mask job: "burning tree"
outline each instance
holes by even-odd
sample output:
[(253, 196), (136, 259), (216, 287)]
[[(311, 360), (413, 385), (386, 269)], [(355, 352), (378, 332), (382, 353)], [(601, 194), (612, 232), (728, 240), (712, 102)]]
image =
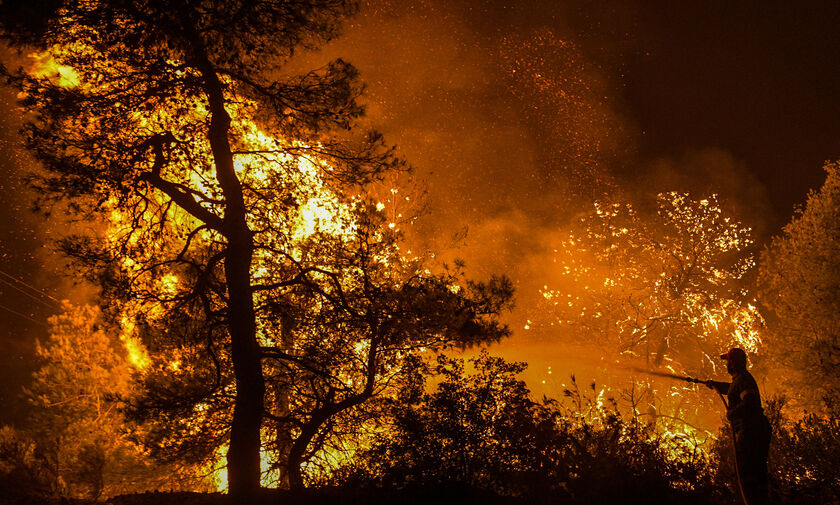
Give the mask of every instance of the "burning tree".
[(132, 372), (140, 363), (137, 354), (131, 355), (132, 342), (121, 341), (103, 320), (98, 308), (89, 306), (75, 307), (65, 302), (64, 313), (50, 318), (51, 334), (46, 342), (37, 346), (37, 353), (42, 363), (27, 393), (34, 408), (29, 420), (29, 432), (40, 453), (53, 462), (55, 495), (98, 498), (143, 489), (154, 489), (165, 482), (170, 487), (196, 487), (202, 479), (195, 472), (181, 471), (173, 475), (174, 467), (157, 465), (146, 456), (144, 449), (127, 435), (119, 398), (130, 393)]
[(60, 244), (101, 287), (107, 317), (148, 348), (144, 393), (132, 399), (134, 413), (141, 418), (156, 417), (148, 435), (160, 455), (206, 457), (226, 444), (230, 493), (246, 497), (260, 488), (260, 450), (273, 450), (293, 486), (303, 484), (299, 465), (334, 434), (336, 416), (350, 411), (387, 387), (388, 377), (399, 370), (399, 359), (417, 348), (500, 338), (508, 332), (493, 317), (510, 300), (511, 286), (504, 279), (485, 284), (456, 283), (455, 276), (435, 275), (399, 252), (397, 230), (381, 221), (381, 207), (363, 197), (363, 185), (405, 165), (376, 133), (359, 134), (352, 128), (363, 111), (356, 69), (340, 60), (304, 75), (286, 76), (281, 73), (296, 48), (310, 48), (336, 35), (342, 18), (355, 10), (353, 2), (326, 0), (299, 2), (57, 2), (37, 34), (7, 21), (3, 35), (14, 44), (37, 43), (41, 62), (29, 71), (5, 72), (10, 82), (20, 90), (24, 109), (32, 114), (24, 130), (27, 144), (46, 169), (32, 179), (44, 205), (63, 203), (80, 221), (103, 222), (100, 228), (68, 237)]
[[(356, 208), (355, 229), (336, 235), (324, 231), (314, 234), (297, 244), (303, 257), (291, 260), (280, 250), (264, 259), (263, 268), (292, 269), (286, 278), (277, 273), (260, 278), (264, 283), (255, 284), (258, 324), (267, 387), (264, 469), (273, 483), (298, 487), (305, 483), (304, 467), (328, 469), (343, 452), (357, 448), (360, 438), (374, 426), (379, 413), (377, 406), (365, 403), (376, 396), (393, 395), (406, 358), (427, 349), (456, 345), (463, 346), (501, 338), (508, 332), (491, 318), (508, 305), (512, 293), (509, 281), (496, 278), (485, 284), (464, 281), (456, 271), (435, 275), (426, 270), (421, 260), (402, 257), (396, 240), (398, 236), (374, 207)], [(165, 337), (152, 340), (155, 371), (146, 375), (146, 390), (152, 392), (134, 406), (143, 421), (158, 420), (151, 425), (151, 446), (163, 456), (193, 455), (192, 459), (208, 458), (225, 442), (231, 383), (223, 365), (207, 368), (206, 343), (200, 339), (189, 346)], [(173, 328), (196, 324), (194, 319), (176, 313), (165, 324), (155, 323), (159, 331), (171, 332)], [(195, 409), (196, 402), (183, 402), (185, 391), (195, 391), (203, 408)], [(217, 384), (212, 401), (205, 399), (206, 384)], [(226, 358), (223, 353), (210, 360)]]
[[(736, 344), (754, 352), (760, 342), (758, 332), (762, 319), (741, 281), (754, 263), (745, 250), (752, 242), (748, 228), (725, 216), (715, 196), (695, 201), (686, 194), (672, 192), (658, 195), (657, 214), (649, 219), (642, 218), (630, 204), (595, 204), (595, 210), (578, 221), (556, 252), (555, 261), (560, 277), (556, 287), (546, 285), (542, 292), (544, 306), (553, 316), (548, 324), (564, 327), (569, 336), (608, 345), (620, 355), (643, 357), (649, 366), (665, 365), (673, 370), (709, 373), (714, 369), (720, 349)], [(706, 365), (680, 359), (681, 355), (697, 356), (698, 350)]]
[[(759, 330), (763, 321), (745, 287), (744, 277), (754, 264), (746, 249), (752, 242), (748, 229), (725, 215), (715, 197), (696, 200), (683, 193), (671, 192), (658, 195), (656, 213), (646, 217), (639, 214), (631, 204), (596, 204), (594, 211), (575, 222), (555, 253), (554, 280), (542, 290), (540, 309), (544, 315), (533, 323), (548, 326), (573, 342), (596, 346), (608, 363), (635, 365), (642, 359), (646, 369), (666, 368), (669, 372), (706, 377), (713, 376), (719, 363), (716, 357), (722, 350), (737, 345), (754, 352), (760, 343)], [(694, 446), (712, 434), (704, 428), (705, 413), (714, 411), (711, 397), (689, 399), (684, 394), (695, 387), (673, 383), (668, 385), (667, 394), (648, 378), (628, 390), (613, 393), (625, 400), (625, 407), (632, 416), (645, 415), (677, 446)], [(598, 397), (607, 397), (611, 393), (603, 388)]]

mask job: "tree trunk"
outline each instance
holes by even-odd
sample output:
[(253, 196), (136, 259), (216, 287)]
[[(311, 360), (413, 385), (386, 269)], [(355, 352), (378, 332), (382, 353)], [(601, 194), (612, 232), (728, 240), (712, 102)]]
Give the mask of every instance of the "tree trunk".
[[(287, 462), (289, 485), (290, 489), (300, 489), (304, 487), (301, 465), (307, 448), (322, 426), (333, 416), (345, 410), (362, 404), (373, 396), (377, 365), (378, 339), (371, 337), (366, 366), (366, 380), (364, 389), (357, 394), (347, 397), (336, 403), (327, 403), (312, 413), (310, 419), (302, 426), (299, 434), (290, 447)], [(377, 334), (375, 329), (372, 334)]]
[[(275, 461), (287, 461), (293, 442), (290, 422), (277, 422), (275, 428)], [(277, 416), (281, 418), (287, 418), (291, 415), (290, 406), (290, 388), (287, 381), (276, 381), (274, 385), (274, 402)], [(295, 319), (288, 310), (283, 310), (280, 315), (281, 325), (280, 333), (282, 350), (287, 353), (294, 353), (294, 337)], [(288, 465), (280, 468), (279, 487), (287, 489), (291, 488), (291, 479)]]
[(373, 396), (373, 382), (369, 381), (363, 392), (349, 397), (337, 403), (325, 405), (312, 414), (311, 418), (302, 426), (301, 431), (290, 448), (287, 461), (289, 488), (293, 490), (304, 488), (303, 477), (301, 467), (306, 449), (318, 433), (319, 429), (333, 416), (347, 409), (352, 408), (363, 403)]
[(308, 446), (317, 433), (319, 429), (330, 416), (334, 413), (325, 411), (315, 413), (311, 419), (302, 427), (301, 432), (289, 449), (287, 460), (287, 470), (288, 474), (289, 488), (293, 490), (302, 489), (304, 486), (301, 465), (303, 462), (303, 457)]
[(205, 58), (200, 58), (200, 66), (204, 78), (211, 118), (208, 135), (215, 164), (217, 178), (224, 194), (225, 210), (223, 221), (224, 233), (228, 243), (224, 263), (226, 284), (228, 295), (228, 324), (236, 390), (234, 410), (227, 458), (229, 494), (241, 503), (254, 497), (260, 488), (260, 465), (261, 431), (264, 405), (265, 385), (262, 369), (261, 354), (256, 335), (256, 323), (250, 272), (253, 253), (253, 237), (247, 223), (247, 211), (240, 182), (235, 171), (229, 139), (230, 117), (226, 110), (222, 85), (212, 66)]
[(250, 282), (251, 248), (241, 244), (236, 247), (230, 244), (225, 264), (229, 301), (229, 328), (236, 389), (235, 403), (227, 461), (228, 465), (229, 493), (234, 497), (247, 498), (254, 496), (260, 486), (260, 433), (262, 421), (265, 388), (261, 365), (260, 353), (256, 337), (254, 310)]

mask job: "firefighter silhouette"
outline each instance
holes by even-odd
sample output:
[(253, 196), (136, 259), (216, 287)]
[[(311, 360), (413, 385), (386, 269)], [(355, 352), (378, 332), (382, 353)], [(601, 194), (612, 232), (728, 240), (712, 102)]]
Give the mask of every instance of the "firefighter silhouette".
[(747, 355), (741, 348), (733, 348), (719, 357), (726, 360), (727, 372), (732, 376), (732, 383), (707, 380), (705, 384), (727, 398), (727, 409), (726, 416), (731, 424), (734, 439), (736, 470), (743, 499), (747, 505), (765, 505), (769, 499), (767, 461), (771, 432), (771, 428), (762, 408), (759, 390), (755, 379), (747, 369)]

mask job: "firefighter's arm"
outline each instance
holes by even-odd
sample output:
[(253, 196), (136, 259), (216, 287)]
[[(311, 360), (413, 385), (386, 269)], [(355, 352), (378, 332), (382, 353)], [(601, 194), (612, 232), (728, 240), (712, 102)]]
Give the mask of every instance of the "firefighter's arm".
[(723, 382), (711, 380), (704, 381), (704, 383), (707, 387), (716, 391), (721, 394), (727, 394), (731, 384), (727, 382)]
[(758, 391), (753, 389), (746, 389), (740, 393), (740, 400), (735, 408), (728, 409), (726, 416), (730, 421), (738, 417), (743, 416), (745, 412), (756, 407), (756, 406), (760, 407)]

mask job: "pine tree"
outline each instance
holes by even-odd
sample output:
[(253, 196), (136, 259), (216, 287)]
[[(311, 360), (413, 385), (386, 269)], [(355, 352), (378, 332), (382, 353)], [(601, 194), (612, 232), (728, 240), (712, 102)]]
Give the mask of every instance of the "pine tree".
[[(146, 394), (133, 400), (137, 419), (156, 415), (162, 422), (148, 430), (162, 456), (209, 457), (226, 444), (230, 494), (246, 499), (260, 488), (260, 453), (265, 441), (266, 415), (282, 434), (273, 448), (286, 459), (291, 485), (301, 485), (300, 463), (333, 417), (379, 393), (387, 356), (400, 356), (402, 344), (466, 342), (497, 338), (507, 333), (492, 317), (510, 299), (510, 285), (503, 280), (460, 293), (450, 281), (399, 262), (394, 240), (377, 219), (378, 206), (363, 196), (365, 184), (405, 165), (375, 132), (360, 132), (353, 126), (364, 111), (358, 100), (362, 90), (356, 70), (341, 59), (302, 75), (284, 75), (284, 66), (296, 50), (312, 48), (337, 34), (343, 18), (355, 11), (355, 3), (341, 0), (208, 2), (119, 0), (112, 2), (65, 1), (53, 10), (45, 8), (44, 22), (17, 24), (21, 16), (8, 17), (2, 35), (16, 45), (36, 43), (42, 51), (38, 64), (27, 71), (6, 72), (9, 82), (20, 90), (22, 108), (33, 113), (24, 129), (27, 145), (46, 169), (33, 177), (42, 209), (66, 208), (81, 220), (99, 224), (90, 232), (66, 237), (60, 245), (101, 288), (107, 317), (147, 345), (150, 355), (145, 371)], [(348, 388), (344, 359), (356, 361), (365, 354), (361, 389)], [(383, 268), (388, 258), (399, 273), (390, 281)], [(317, 350), (333, 341), (338, 356)], [(394, 317), (408, 318), (392, 328)], [(292, 414), (295, 405), (312, 405)]]

